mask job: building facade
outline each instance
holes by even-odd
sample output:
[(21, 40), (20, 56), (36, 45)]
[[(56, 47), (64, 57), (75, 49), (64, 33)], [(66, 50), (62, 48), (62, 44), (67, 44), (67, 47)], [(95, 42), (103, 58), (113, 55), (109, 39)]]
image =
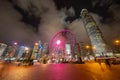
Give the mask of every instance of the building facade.
[(93, 53), (94, 51), (95, 56), (105, 56), (107, 53), (107, 48), (105, 42), (104, 42), (102, 34), (94, 19), (93, 18), (89, 13), (87, 9), (82, 9), (81, 14), (82, 19), (87, 33), (89, 38), (90, 38), (91, 44), (93, 48)]

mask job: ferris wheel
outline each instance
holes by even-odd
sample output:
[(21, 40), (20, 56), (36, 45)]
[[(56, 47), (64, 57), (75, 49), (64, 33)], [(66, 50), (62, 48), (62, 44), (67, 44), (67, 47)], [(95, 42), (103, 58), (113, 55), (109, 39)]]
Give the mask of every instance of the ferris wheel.
[(74, 53), (74, 48), (76, 43), (76, 39), (74, 34), (69, 30), (65, 29), (64, 29), (58, 32), (54, 35), (53, 36), (49, 43), (49, 52), (50, 54), (56, 52), (59, 54), (60, 53), (66, 53), (66, 50), (69, 55), (69, 53), (72, 54)]

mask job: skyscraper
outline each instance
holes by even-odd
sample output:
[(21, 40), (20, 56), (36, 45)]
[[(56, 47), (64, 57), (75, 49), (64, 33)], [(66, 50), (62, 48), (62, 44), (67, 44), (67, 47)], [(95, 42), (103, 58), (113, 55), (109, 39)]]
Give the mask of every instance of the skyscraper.
[(32, 54), (32, 58), (35, 59), (36, 59), (39, 49), (39, 43), (35, 43)]
[(25, 46), (20, 46), (19, 49), (17, 57), (18, 59), (22, 58), (25, 52)]
[(82, 19), (86, 30), (91, 42), (92, 48), (93, 46), (93, 51), (96, 57), (97, 56), (101, 56), (106, 55), (107, 51), (106, 45), (103, 39), (102, 33), (101, 32), (95, 21), (91, 15), (89, 13), (87, 9), (82, 9), (81, 14)]

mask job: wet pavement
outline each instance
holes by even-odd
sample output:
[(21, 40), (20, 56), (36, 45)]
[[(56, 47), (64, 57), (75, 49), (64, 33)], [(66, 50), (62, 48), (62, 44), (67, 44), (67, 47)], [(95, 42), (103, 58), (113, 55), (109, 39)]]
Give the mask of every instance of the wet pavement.
[(6, 63), (0, 63), (0, 80), (120, 80), (120, 65), (112, 65), (110, 68), (103, 63), (100, 66), (98, 63), (94, 63), (78, 64), (44, 64), (36, 63), (32, 66), (17, 66), (17, 64), (15, 63), (8, 64)]

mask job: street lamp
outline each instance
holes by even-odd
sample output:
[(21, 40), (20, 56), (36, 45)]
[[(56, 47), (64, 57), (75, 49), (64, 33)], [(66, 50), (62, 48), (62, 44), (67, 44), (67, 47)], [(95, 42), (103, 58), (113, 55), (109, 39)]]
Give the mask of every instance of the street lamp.
[(29, 48), (27, 47), (25, 47), (25, 53), (29, 53)]
[(28, 51), (30, 49), (27, 47), (25, 47), (25, 50)]
[(35, 43), (35, 46), (38, 46), (39, 44), (40, 43)]
[(25, 47), (25, 58), (28, 59), (30, 55), (29, 51), (31, 50), (27, 47)]
[(116, 40), (114, 41), (115, 45), (115, 50), (114, 48), (115, 52), (120, 52), (120, 40)]
[(96, 46), (94, 46), (92, 47), (94, 51), (96, 50)]
[(95, 57), (96, 55), (96, 48), (95, 44), (92, 48), (94, 55)]
[(91, 47), (88, 45), (86, 45), (85, 48), (87, 52), (88, 54)]
[(88, 54), (85, 54), (89, 56), (90, 54), (90, 46), (88, 45), (85, 46), (86, 52)]
[(90, 49), (90, 46), (88, 45), (85, 46), (86, 49)]
[(119, 45), (120, 44), (120, 40), (115, 40), (115, 45)]
[(18, 50), (19, 46), (17, 42), (14, 42), (12, 46), (13, 46), (14, 50), (14, 54), (13, 52), (14, 57), (17, 57), (18, 53)]

